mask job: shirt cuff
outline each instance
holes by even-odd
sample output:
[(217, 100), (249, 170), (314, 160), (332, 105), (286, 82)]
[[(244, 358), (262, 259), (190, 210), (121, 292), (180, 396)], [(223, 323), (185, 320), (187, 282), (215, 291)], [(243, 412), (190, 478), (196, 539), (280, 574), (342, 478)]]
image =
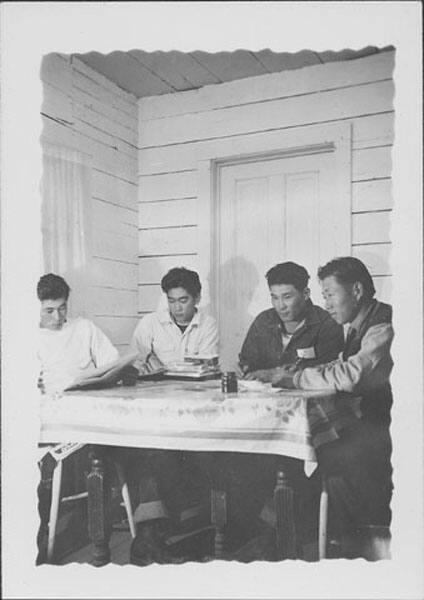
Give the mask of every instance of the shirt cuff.
[(298, 370), (300, 371), (296, 371), (293, 376), (293, 384), (295, 388), (300, 389), (301, 389), (300, 380), (300, 378), (303, 372), (303, 370)]

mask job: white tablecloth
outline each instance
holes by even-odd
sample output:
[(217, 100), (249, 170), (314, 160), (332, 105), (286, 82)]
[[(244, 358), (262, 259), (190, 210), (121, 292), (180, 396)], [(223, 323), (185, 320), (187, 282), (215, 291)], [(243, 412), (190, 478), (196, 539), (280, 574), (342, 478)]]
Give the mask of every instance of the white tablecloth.
[(219, 381), (196, 382), (162, 381), (140, 383), (134, 387), (117, 387), (103, 390), (74, 392), (52, 397), (44, 397), (41, 404), (41, 442), (73, 442), (120, 446), (172, 449), (192, 451), (229, 451), (280, 454), (304, 460), (307, 473), (312, 471), (316, 460), (315, 449), (321, 444), (337, 439), (339, 430), (357, 418), (357, 402), (348, 397), (341, 397), (325, 392), (309, 392), (294, 390), (241, 391), (237, 394), (222, 394)]

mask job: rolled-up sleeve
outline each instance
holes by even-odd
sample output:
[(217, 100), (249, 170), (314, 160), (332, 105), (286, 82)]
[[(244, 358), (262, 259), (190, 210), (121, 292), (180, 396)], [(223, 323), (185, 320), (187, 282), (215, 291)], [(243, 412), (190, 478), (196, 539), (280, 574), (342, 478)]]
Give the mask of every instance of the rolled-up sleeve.
[(388, 381), (393, 364), (390, 355), (390, 348), (393, 337), (393, 327), (388, 324), (381, 324), (371, 327), (363, 337), (359, 352), (344, 361), (340, 359), (318, 367), (304, 369), (295, 374), (293, 380), (295, 387), (303, 389), (323, 389), (350, 392), (358, 392), (376, 387)]

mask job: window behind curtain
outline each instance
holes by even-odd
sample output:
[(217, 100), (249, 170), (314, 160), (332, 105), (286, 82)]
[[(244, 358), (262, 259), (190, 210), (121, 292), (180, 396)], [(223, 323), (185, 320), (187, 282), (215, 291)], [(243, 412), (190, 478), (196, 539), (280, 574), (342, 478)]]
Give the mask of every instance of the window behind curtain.
[(90, 238), (91, 176), (90, 157), (75, 150), (44, 143), (43, 149), (42, 206), (42, 229), (44, 269), (45, 273), (53, 272), (65, 278), (72, 290), (69, 306), (69, 316), (89, 316), (88, 286), (90, 279), (91, 249)]

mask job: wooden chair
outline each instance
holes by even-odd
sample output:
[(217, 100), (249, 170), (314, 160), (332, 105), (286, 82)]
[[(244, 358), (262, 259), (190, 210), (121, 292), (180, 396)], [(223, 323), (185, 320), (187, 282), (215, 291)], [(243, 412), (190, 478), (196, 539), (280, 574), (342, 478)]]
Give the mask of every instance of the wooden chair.
[[(390, 531), (390, 527), (378, 525), (368, 525), (363, 528), (366, 532), (366, 536), (364, 540), (363, 556), (366, 560), (373, 561), (391, 558), (390, 547), (390, 542), (391, 536)], [(326, 559), (327, 539), (328, 507), (328, 492), (325, 480), (323, 479), (320, 499), (319, 522), (318, 545), (318, 554), (319, 560)]]
[(318, 556), (319, 560), (325, 559), (326, 557), (327, 534), (328, 514), (328, 493), (326, 483), (324, 479), (322, 481), (322, 488), (320, 497), (319, 518), (318, 543)]
[[(60, 504), (87, 498), (88, 492), (86, 491), (72, 495), (61, 497), (62, 473), (64, 460), (82, 448), (84, 444), (75, 443), (71, 443), (59, 444), (52, 446), (41, 448), (39, 462), (49, 453), (55, 461), (52, 478), (52, 490), (48, 529), (47, 554), (47, 562), (51, 563), (53, 559), (57, 524)], [(123, 502), (126, 512), (131, 536), (134, 538), (136, 534), (128, 488), (122, 467), (118, 462), (114, 462), (117, 473), (122, 495)]]

